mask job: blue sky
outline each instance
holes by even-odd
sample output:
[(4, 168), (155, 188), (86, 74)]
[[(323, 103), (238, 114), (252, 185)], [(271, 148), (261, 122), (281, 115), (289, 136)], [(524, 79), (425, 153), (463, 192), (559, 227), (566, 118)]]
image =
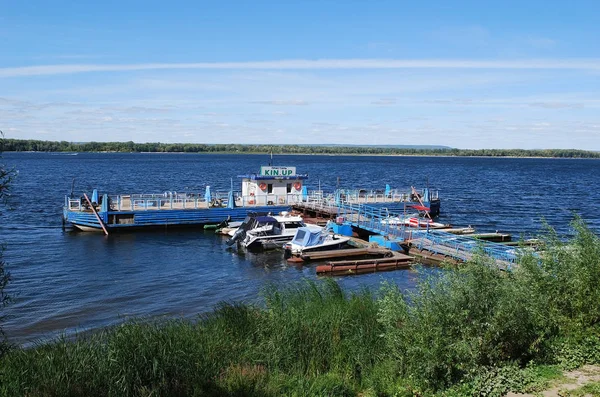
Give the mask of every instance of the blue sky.
[(432, 1), (426, 2), (366, 1), (257, 1), (251, 2), (153, 1), (127, 2), (37, 1), (21, 2), (0, 0), (0, 128), (8, 138), (80, 141), (104, 141), (295, 144), (433, 144), (464, 148), (574, 148), (600, 151), (600, 1)]

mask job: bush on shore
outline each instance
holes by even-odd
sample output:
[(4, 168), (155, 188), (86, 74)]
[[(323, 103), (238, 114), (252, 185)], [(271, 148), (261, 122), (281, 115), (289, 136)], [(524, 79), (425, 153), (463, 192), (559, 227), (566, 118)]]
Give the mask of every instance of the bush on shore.
[(346, 294), (333, 279), (293, 286), (282, 290), (270, 288), (264, 292), (265, 307), (240, 304), (222, 304), (196, 321), (174, 320), (163, 322), (142, 321), (130, 322), (73, 340), (62, 339), (28, 349), (15, 348), (0, 360), (0, 393), (5, 396), (168, 396), (213, 395), (265, 396), (288, 395), (384, 396), (389, 395), (501, 395), (510, 390), (540, 390), (546, 379), (558, 376), (559, 369), (600, 362), (600, 241), (579, 219), (574, 222), (575, 237), (563, 243), (551, 231), (545, 236), (546, 248), (542, 256), (524, 255), (512, 272), (500, 271), (488, 257), (480, 256), (466, 264), (437, 271), (422, 271), (415, 289), (401, 292), (396, 286), (385, 285), (376, 293), (365, 290)]
[[(4, 317), (2, 313), (4, 308), (10, 301), (10, 297), (6, 292), (6, 288), (10, 280), (10, 273), (5, 268), (5, 263), (3, 259), (4, 244), (0, 241), (0, 358), (5, 354), (8, 349), (8, 344), (7, 344), (2, 326), (2, 321)], [(0, 162), (0, 208), (5, 204), (12, 180), (16, 174), (15, 170), (7, 168)], [(2, 153), (4, 142), (2, 130), (0, 133), (0, 156)]]

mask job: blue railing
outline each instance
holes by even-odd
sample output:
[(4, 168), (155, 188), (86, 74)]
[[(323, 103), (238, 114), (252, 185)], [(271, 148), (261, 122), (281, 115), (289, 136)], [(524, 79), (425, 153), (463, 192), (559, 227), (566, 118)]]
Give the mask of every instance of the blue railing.
[(450, 233), (434, 230), (427, 231), (416, 231), (412, 232), (412, 238), (418, 249), (425, 249), (432, 252), (454, 257), (455, 259), (466, 260), (473, 254), (478, 253), (483, 253), (494, 259), (502, 261), (511, 264), (515, 263), (519, 255), (519, 250), (517, 248), (497, 243), (481, 240), (472, 237), (455, 235)]
[(370, 206), (362, 204), (355, 204), (344, 202), (337, 203), (338, 211), (338, 218), (355, 226), (382, 235), (403, 240), (407, 238), (405, 223), (401, 221), (406, 215), (389, 211), (385, 208)]
[[(477, 239), (473, 237), (463, 236), (436, 230), (427, 230), (411, 228), (407, 228), (402, 220), (409, 216), (405, 214), (390, 212), (385, 208), (370, 206), (362, 204), (353, 204), (341, 202), (337, 204), (338, 208), (338, 218), (355, 226), (378, 234), (404, 241), (412, 240), (418, 249), (425, 249), (429, 251), (462, 260), (468, 260), (473, 254), (482, 253), (498, 261), (506, 262), (508, 268), (517, 261), (519, 254), (519, 249), (501, 244)], [(389, 221), (396, 220), (395, 224)]]

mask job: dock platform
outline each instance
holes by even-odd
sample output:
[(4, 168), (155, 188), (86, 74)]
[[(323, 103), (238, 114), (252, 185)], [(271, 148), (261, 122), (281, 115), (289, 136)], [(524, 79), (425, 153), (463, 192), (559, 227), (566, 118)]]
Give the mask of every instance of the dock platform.
[(339, 276), (344, 275), (352, 275), (377, 272), (382, 271), (387, 271), (410, 268), (410, 267), (414, 262), (414, 258), (410, 256), (395, 252), (389, 257), (373, 259), (354, 260), (332, 261), (324, 265), (318, 265), (315, 272), (319, 275), (335, 275)]

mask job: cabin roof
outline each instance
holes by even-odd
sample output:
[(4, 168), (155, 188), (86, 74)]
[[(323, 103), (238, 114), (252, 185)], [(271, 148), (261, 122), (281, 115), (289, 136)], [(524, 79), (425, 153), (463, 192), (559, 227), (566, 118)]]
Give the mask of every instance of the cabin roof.
[(268, 222), (275, 223), (279, 222), (274, 218), (269, 216), (258, 216), (254, 218), (256, 221), (261, 222), (267, 223)]
[(304, 175), (284, 176), (265, 176), (254, 174), (249, 174), (245, 175), (238, 175), (239, 178), (241, 178), (253, 180), (303, 180), (308, 179), (308, 175)]

